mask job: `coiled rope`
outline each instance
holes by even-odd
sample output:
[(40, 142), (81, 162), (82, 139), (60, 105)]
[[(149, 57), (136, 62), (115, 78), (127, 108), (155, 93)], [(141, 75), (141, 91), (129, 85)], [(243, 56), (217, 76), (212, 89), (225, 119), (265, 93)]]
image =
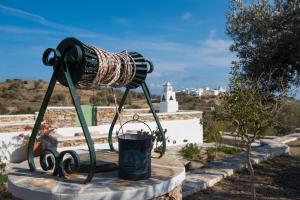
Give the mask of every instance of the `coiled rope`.
[(127, 51), (125, 51), (118, 53), (113, 53), (107, 52), (102, 49), (98, 48), (94, 46), (90, 46), (96, 53), (97, 54), (98, 62), (98, 71), (93, 81), (92, 86), (97, 87), (105, 85), (107, 86), (116, 87), (120, 87), (125, 86), (129, 83), (131, 82), (135, 75), (136, 68), (134, 60)]

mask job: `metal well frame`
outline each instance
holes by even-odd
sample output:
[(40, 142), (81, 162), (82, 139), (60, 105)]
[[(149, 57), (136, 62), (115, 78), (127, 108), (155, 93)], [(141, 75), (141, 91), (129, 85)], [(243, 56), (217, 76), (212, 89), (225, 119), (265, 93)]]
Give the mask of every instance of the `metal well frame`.
[[(70, 72), (72, 65), (70, 63), (79, 63), (83, 56), (84, 56), (80, 46), (76, 45), (71, 45), (62, 52), (58, 49), (46, 49), (43, 56), (43, 63), (49, 66), (53, 66), (54, 71), (51, 78), (45, 95), (42, 103), (28, 143), (28, 164), (31, 171), (36, 171), (36, 167), (34, 159), (33, 148), (50, 99), (57, 81), (62, 80), (64, 81), (64, 85), (69, 88), (69, 91), (79, 119), (89, 151), (90, 164), (88, 173), (84, 183), (90, 183), (94, 175), (96, 166), (96, 154), (93, 141), (91, 136), (80, 105), (76, 91), (76, 82), (74, 83), (72, 75)], [(80, 167), (80, 159), (76, 152), (71, 150), (63, 151), (59, 153), (52, 149), (46, 149), (41, 152), (40, 161), (40, 165), (44, 171), (53, 170), (53, 176), (65, 177), (64, 173), (70, 173), (74, 171), (78, 171)], [(114, 127), (125, 103), (131, 89), (141, 86), (151, 112), (157, 125), (159, 137), (162, 143), (159, 153), (159, 158), (165, 153), (166, 147), (165, 132), (161, 125), (152, 103), (151, 95), (145, 80), (141, 81), (140, 82), (136, 83), (134, 87), (130, 86), (127, 87), (122, 97), (118, 107), (118, 111), (116, 112), (109, 130), (108, 139), (110, 149), (114, 151), (115, 149), (113, 145), (113, 133)], [(153, 65), (150, 61), (146, 60), (150, 67), (147, 73), (150, 73), (154, 70)], [(66, 159), (63, 158), (67, 153), (71, 156)], [(47, 157), (47, 154), (53, 155)], [(49, 55), (53, 55), (51, 59)], [(72, 161), (74, 165), (71, 166)]]

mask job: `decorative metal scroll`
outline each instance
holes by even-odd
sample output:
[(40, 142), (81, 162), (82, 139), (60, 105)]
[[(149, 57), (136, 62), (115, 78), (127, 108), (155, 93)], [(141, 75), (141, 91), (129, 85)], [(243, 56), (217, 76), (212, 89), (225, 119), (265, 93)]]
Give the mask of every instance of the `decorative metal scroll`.
[[(53, 175), (65, 178), (65, 172), (69, 174), (73, 173), (74, 172), (78, 172), (80, 168), (80, 158), (78, 154), (75, 151), (71, 150), (63, 151), (59, 153), (54, 149), (46, 149), (41, 152), (40, 159), (40, 165), (41, 167), (44, 171), (53, 170)], [(69, 155), (70, 156), (65, 159), (63, 158), (67, 155)]]
[[(33, 153), (33, 148), (39, 129), (44, 117), (45, 113), (47, 107), (58, 77), (62, 76), (65, 81), (71, 95), (85, 138), (86, 142), (88, 146), (90, 158), (90, 168), (87, 176), (84, 183), (88, 183), (91, 181), (95, 171), (96, 163), (96, 155), (92, 139), (89, 132), (76, 92), (69, 70), (68, 61), (72, 60), (73, 63), (81, 59), (82, 56), (80, 48), (77, 46), (73, 46), (68, 48), (65, 52), (60, 52), (56, 49), (48, 49), (44, 52), (43, 59), (43, 63), (49, 66), (53, 66), (54, 71), (49, 84), (44, 98), (36, 121), (31, 134), (28, 146), (28, 161), (29, 167), (31, 171), (36, 171)], [(64, 177), (64, 171), (70, 173), (75, 170), (71, 170), (69, 157), (63, 161), (64, 155), (69, 154), (73, 158), (76, 166), (80, 166), (80, 160), (78, 155), (73, 151), (64, 151), (59, 154), (52, 150), (47, 149), (43, 151), (40, 158), (40, 162), (42, 169), (48, 171), (55, 166), (54, 175), (59, 175), (60, 177)], [(52, 158), (50, 157), (45, 158), (47, 153), (52, 154)], [(74, 51), (78, 53), (70, 55), (70, 52), (74, 52)], [(53, 57), (49, 58), (51, 54)], [(76, 167), (76, 171), (78, 167)]]

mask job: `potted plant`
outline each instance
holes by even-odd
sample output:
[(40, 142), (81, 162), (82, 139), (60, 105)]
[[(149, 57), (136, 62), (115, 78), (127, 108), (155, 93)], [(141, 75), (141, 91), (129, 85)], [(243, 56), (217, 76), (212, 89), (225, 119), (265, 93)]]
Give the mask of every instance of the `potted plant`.
[(52, 135), (55, 131), (57, 128), (52, 125), (53, 123), (50, 121), (48, 121), (41, 125), (39, 135), (38, 141), (40, 142), (40, 151), (44, 149), (57, 148), (57, 143), (58, 143), (56, 138)]
[[(41, 156), (40, 155), (42, 150), (48, 148), (56, 148), (57, 146), (57, 141), (55, 137), (51, 136), (51, 135), (56, 129), (56, 127), (53, 127), (51, 122), (49, 121), (45, 121), (45, 122), (41, 124), (38, 134), (38, 136), (34, 144), (33, 152), (35, 157)], [(18, 142), (21, 146), (18, 148), (13, 152), (11, 157), (13, 162), (21, 162), (27, 159), (28, 146), (30, 135), (27, 133), (20, 133), (17, 138)], [(29, 126), (24, 127), (24, 131), (31, 131), (33, 127)]]

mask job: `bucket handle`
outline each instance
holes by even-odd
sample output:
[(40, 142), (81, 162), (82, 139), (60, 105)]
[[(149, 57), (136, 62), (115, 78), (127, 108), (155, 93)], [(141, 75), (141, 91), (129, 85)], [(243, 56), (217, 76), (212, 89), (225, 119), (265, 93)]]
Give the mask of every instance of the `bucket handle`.
[(147, 124), (143, 121), (139, 119), (139, 115), (135, 113), (133, 116), (133, 119), (127, 121), (121, 125), (121, 126), (116, 133), (117, 137), (122, 129), (123, 131), (123, 127), (127, 124), (131, 123), (132, 122), (136, 122), (144, 124), (149, 130), (152, 137), (153, 137), (153, 133), (154, 133), (148, 124)]

